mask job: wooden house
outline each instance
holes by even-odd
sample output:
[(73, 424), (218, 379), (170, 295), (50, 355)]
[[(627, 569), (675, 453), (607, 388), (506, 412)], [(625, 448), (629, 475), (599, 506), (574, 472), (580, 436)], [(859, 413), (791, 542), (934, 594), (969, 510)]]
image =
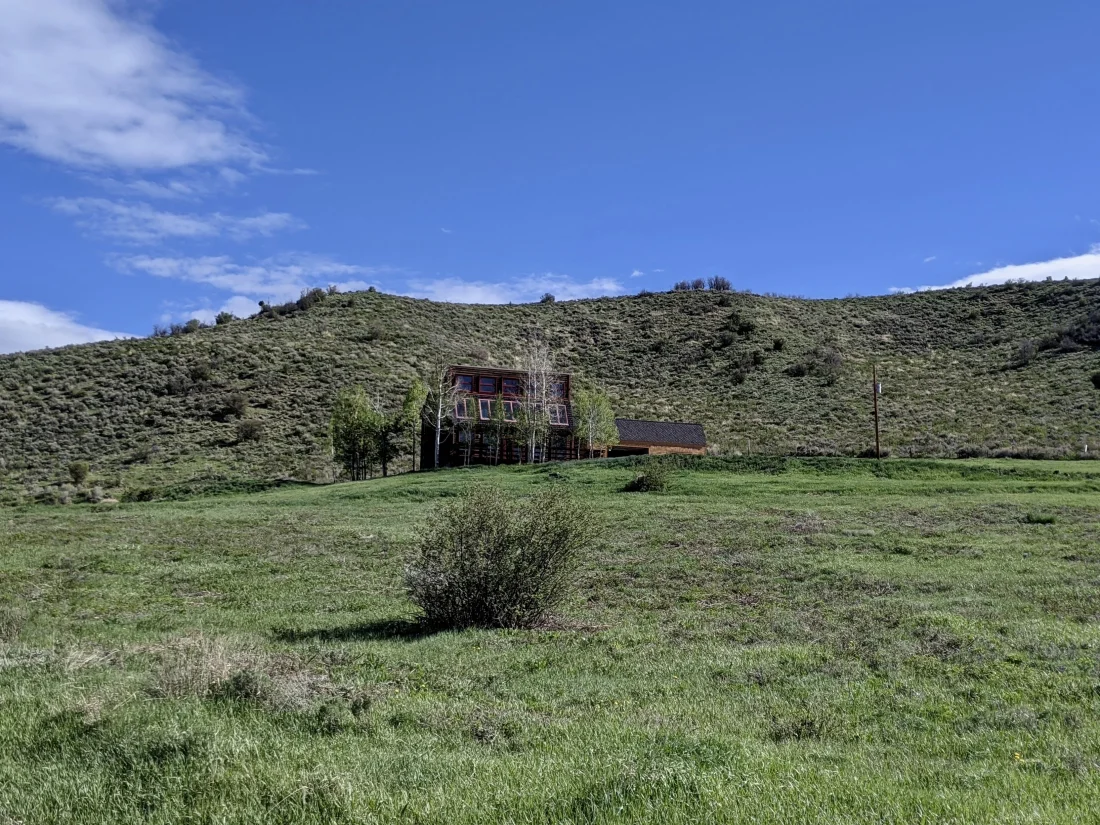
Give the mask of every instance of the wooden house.
[[(474, 366), (454, 366), (449, 369), (452, 402), (449, 420), (441, 433), (439, 466), (444, 467), (477, 464), (520, 463), (529, 461), (533, 457), (536, 462), (578, 458), (576, 441), (572, 432), (571, 375), (554, 374), (545, 389), (548, 432), (532, 446), (523, 422), (527, 402), (528, 376), (523, 371)], [(422, 427), (421, 446), (421, 468), (434, 468), (434, 429), (426, 423)]]
[[(447, 381), (449, 385), (447, 416), (440, 433), (439, 467), (450, 467), (477, 464), (505, 464), (579, 459), (582, 453), (581, 445), (573, 431), (572, 377), (565, 373), (551, 376), (541, 395), (546, 397), (547, 430), (532, 441), (523, 421), (531, 403), (527, 396), (529, 378), (523, 371), (462, 365), (449, 368)], [(706, 452), (706, 440), (702, 425), (695, 423), (615, 419), (621, 443), (603, 451), (602, 456), (687, 454), (703, 456)], [(422, 469), (435, 468), (435, 430), (428, 422), (422, 424), (420, 464)]]

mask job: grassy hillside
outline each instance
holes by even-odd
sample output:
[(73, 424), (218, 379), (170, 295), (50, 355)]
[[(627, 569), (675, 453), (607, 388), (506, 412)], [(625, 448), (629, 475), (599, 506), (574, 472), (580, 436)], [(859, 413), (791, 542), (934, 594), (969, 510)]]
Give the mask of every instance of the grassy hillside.
[[(340, 386), (358, 382), (395, 403), (417, 370), (441, 350), (456, 361), (512, 365), (528, 329), (541, 328), (555, 344), (561, 365), (607, 387), (620, 415), (702, 421), (715, 447), (749, 453), (857, 453), (871, 446), (870, 365), (880, 365), (884, 443), (897, 455), (953, 456), (963, 451), (1040, 448), (1055, 454), (1075, 454), (1085, 442), (1100, 444), (1100, 391), (1089, 379), (1100, 367), (1100, 281), (1045, 283), (879, 297), (815, 301), (734, 293), (677, 293), (523, 306), (461, 306), (369, 293), (330, 296), (299, 313), (242, 320), (180, 336), (95, 344), (0, 358), (0, 457), (12, 482), (58, 479), (69, 461), (89, 460), (94, 477), (110, 486), (180, 479), (204, 472), (236, 477), (323, 476), (325, 461), (321, 445), (331, 401)], [(233, 395), (240, 393), (263, 430), (259, 440), (239, 442)], [(1034, 359), (1013, 364), (1022, 341), (1038, 347)]]
[[(1095, 463), (716, 460), (684, 462), (667, 495), (618, 492), (634, 471), (624, 462), (463, 471), (173, 503), (9, 509), (0, 527), (0, 820), (34, 825), (170, 823), (699, 823), (1076, 823), (1094, 820), (1100, 805), (1100, 466)], [(605, 544), (586, 557), (579, 587), (555, 630), (422, 634), (413, 623), (400, 583), (402, 557), (427, 509), (474, 477), (523, 493), (555, 482), (585, 496), (606, 519)]]

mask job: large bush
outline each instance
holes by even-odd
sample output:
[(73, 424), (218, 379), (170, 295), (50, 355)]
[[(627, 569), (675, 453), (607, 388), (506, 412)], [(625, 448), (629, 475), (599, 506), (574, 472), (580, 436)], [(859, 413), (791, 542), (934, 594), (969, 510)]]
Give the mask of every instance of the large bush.
[(658, 458), (649, 460), (642, 471), (623, 488), (623, 492), (664, 492), (670, 487), (670, 466), (664, 461)]
[(591, 548), (595, 537), (592, 515), (587, 508), (556, 487), (527, 498), (517, 498), (491, 486), (474, 486), (433, 514), (406, 565), (405, 580), (409, 597), (422, 611), (426, 622), (436, 627), (529, 627), (539, 624), (569, 593), (580, 556)]

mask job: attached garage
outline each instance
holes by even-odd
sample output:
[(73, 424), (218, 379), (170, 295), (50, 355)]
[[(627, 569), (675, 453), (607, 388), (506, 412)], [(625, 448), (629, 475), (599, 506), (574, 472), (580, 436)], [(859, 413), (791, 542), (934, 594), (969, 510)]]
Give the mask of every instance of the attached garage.
[(702, 425), (697, 423), (653, 421), (626, 419), (616, 419), (620, 443), (610, 448), (608, 457), (615, 457), (633, 455), (663, 455), (672, 454), (705, 455), (707, 446), (705, 434)]

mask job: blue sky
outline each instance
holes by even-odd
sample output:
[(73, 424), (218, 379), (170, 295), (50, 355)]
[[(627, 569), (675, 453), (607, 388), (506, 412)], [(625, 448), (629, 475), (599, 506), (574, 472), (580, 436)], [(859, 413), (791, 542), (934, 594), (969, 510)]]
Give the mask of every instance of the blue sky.
[(823, 297), (1022, 278), (1100, 277), (1100, 48), (1100, 4), (1093, 2), (574, 3), (189, 0), (0, 0), (0, 352), (145, 333), (156, 323), (253, 312), (259, 300), (290, 300), (304, 288), (331, 283), (447, 300), (494, 302), (533, 300), (547, 290), (562, 298), (666, 289), (677, 279), (724, 275), (739, 289)]

